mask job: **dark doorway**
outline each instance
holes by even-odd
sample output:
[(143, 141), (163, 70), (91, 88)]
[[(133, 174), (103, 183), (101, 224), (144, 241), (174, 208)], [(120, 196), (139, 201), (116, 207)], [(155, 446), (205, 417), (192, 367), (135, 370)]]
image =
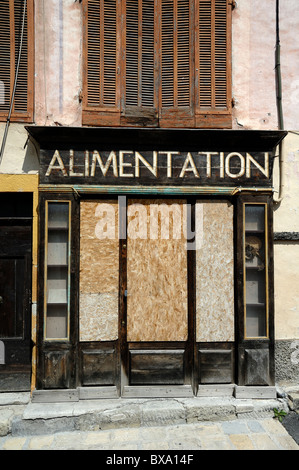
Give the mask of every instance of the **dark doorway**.
[(0, 391), (25, 391), (30, 390), (31, 380), (31, 298), (32, 238), (32, 193), (0, 193), (0, 341), (1, 346), (0, 369)]

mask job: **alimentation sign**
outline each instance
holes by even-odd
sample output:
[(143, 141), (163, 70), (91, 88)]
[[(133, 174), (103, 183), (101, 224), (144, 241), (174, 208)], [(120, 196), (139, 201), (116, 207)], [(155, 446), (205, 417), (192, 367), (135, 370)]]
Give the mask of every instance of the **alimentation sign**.
[(185, 150), (172, 148), (171, 150), (157, 148), (153, 150), (131, 147), (118, 149), (111, 144), (111, 148), (100, 149), (101, 147), (89, 149), (64, 148), (42, 149), (40, 155), (40, 184), (81, 184), (104, 185), (161, 185), (182, 186), (191, 185), (198, 186), (202, 185), (249, 186), (255, 185), (262, 186), (271, 186), (272, 160), (270, 152), (237, 151), (233, 150), (229, 151), (201, 150), (189, 150), (187, 144)]

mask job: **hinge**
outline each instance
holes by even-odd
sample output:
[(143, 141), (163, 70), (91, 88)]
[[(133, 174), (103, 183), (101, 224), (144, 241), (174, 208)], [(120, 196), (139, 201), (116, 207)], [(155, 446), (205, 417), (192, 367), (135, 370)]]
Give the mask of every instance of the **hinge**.
[(237, 5), (236, 1), (234, 0), (229, 0), (229, 5), (231, 5), (232, 9), (235, 9)]
[(81, 103), (83, 99), (83, 94), (81, 89), (78, 95), (79, 104), (80, 103)]

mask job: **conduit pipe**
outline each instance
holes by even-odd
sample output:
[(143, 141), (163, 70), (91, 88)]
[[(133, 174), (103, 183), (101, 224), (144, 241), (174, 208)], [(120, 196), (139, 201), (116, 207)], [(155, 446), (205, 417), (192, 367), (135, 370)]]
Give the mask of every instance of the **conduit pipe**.
[[(276, 38), (275, 61), (276, 90), (277, 113), (278, 115), (278, 127), (280, 131), (284, 129), (282, 102), (282, 86), (281, 75), (280, 52), (280, 41), (279, 18), (279, 0), (276, 0)], [(279, 185), (278, 198), (274, 199), (274, 203), (280, 203), (284, 197), (285, 183), (285, 149), (284, 138), (280, 143), (277, 149), (278, 150), (279, 166)]]
[(25, 18), (26, 14), (27, 0), (24, 0), (23, 12), (21, 33), (19, 50), (18, 54), (17, 67), (16, 67), (14, 83), (13, 89), (10, 106), (3, 137), (2, 142), (0, 154), (0, 164), (1, 164), (5, 148), (10, 120), (12, 112), (14, 101), (17, 82), (19, 70), (23, 42), (24, 32)]

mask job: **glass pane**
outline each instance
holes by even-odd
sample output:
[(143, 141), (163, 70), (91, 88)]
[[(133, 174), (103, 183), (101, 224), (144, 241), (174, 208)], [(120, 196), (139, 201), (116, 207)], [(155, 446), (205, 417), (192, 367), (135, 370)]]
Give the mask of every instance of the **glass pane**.
[(265, 239), (264, 234), (258, 234), (250, 235), (246, 234), (245, 241), (245, 255), (246, 267), (249, 268), (257, 267), (260, 270), (264, 269), (265, 261)]
[(69, 203), (48, 202), (48, 224), (47, 255), (46, 260), (47, 264), (46, 295), (46, 324), (45, 333), (47, 339), (62, 339), (67, 338), (68, 332), (68, 313), (69, 309), (68, 300), (69, 276)]
[(68, 271), (66, 267), (52, 267), (48, 269), (47, 292), (47, 302), (52, 304), (59, 303), (67, 303), (67, 295), (68, 275)]
[(246, 204), (245, 207), (245, 230), (248, 231), (264, 231), (265, 229), (265, 206), (263, 205), (250, 205)]
[(259, 306), (246, 306), (246, 337), (266, 337), (266, 316), (265, 305)]
[(246, 304), (256, 304), (265, 302), (265, 277), (263, 271), (252, 270), (246, 269)]
[(67, 265), (68, 261), (68, 232), (56, 231), (49, 230), (48, 237), (48, 266), (53, 265)]
[(48, 203), (48, 228), (68, 228), (69, 210), (69, 204), (67, 203)]
[(245, 321), (246, 325), (246, 337), (263, 337), (267, 336), (267, 298), (266, 294), (267, 290), (267, 264), (265, 244), (265, 204), (254, 205), (246, 204), (245, 207), (245, 272), (245, 291), (246, 317)]
[(47, 310), (46, 336), (47, 339), (52, 339), (67, 338), (67, 305), (49, 305), (48, 303)]

